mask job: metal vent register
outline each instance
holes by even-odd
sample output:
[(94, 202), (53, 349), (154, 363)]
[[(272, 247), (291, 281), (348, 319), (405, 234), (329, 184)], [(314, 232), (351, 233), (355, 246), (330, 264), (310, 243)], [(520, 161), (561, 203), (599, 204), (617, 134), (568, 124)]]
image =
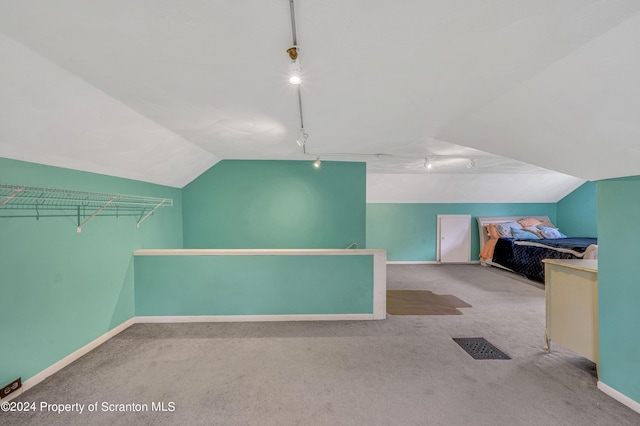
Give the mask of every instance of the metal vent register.
[(511, 358), (483, 338), (452, 338), (459, 345), (470, 355), (475, 359), (511, 359)]

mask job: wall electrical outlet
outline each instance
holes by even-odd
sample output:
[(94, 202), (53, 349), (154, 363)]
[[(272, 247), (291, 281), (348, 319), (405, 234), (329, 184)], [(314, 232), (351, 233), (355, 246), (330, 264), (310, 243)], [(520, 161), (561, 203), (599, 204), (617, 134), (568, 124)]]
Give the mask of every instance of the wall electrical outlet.
[(1, 389), (0, 390), (0, 399), (7, 397), (9, 395), (22, 387), (21, 377), (20, 377), (8, 384)]

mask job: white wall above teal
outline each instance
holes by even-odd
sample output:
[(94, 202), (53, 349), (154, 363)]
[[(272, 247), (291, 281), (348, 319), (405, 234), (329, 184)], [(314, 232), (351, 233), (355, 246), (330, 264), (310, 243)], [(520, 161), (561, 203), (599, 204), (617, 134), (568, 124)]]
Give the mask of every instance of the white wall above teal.
[(538, 203), (557, 202), (583, 184), (585, 180), (557, 173), (515, 174), (452, 174), (425, 173), (421, 174), (367, 174), (367, 203)]
[(0, 126), (2, 133), (0, 140), (0, 156), (8, 158), (98, 173), (176, 187), (182, 187), (217, 162), (218, 158), (132, 108), (19, 43), (0, 34), (0, 57), (3, 65), (0, 71)]

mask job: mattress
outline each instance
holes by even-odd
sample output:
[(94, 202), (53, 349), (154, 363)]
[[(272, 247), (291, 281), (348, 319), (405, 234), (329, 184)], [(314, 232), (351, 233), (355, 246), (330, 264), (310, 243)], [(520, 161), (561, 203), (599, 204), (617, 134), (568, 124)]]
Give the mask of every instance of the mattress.
[(529, 240), (518, 240), (510, 238), (500, 238), (497, 242), (495, 248), (492, 261), (513, 271), (524, 275), (530, 279), (540, 282), (544, 282), (544, 268), (543, 259), (572, 259), (581, 258), (588, 247), (593, 244), (597, 244), (597, 238), (573, 238), (551, 239)]

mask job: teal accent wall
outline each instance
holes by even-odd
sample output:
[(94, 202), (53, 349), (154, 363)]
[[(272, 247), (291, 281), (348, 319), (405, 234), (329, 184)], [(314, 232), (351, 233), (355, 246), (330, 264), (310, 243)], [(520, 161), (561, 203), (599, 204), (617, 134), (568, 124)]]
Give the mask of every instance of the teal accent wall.
[(373, 255), (351, 255), (259, 256), (246, 255), (242, 256), (135, 256), (136, 316), (247, 315), (310, 314), (373, 314)]
[(386, 249), (388, 261), (435, 261), (437, 257), (437, 215), (452, 214), (467, 214), (472, 216), (471, 249), (471, 260), (479, 260), (479, 238), (476, 217), (492, 216), (539, 215), (547, 215), (552, 221), (556, 221), (556, 203), (484, 203), (472, 204), (468, 203), (450, 204), (396, 204), (372, 203), (367, 205), (366, 221), (367, 237), (367, 248), (376, 249)]
[(312, 161), (277, 161), (223, 160), (197, 178), (183, 189), (184, 248), (345, 248), (352, 243), (356, 243), (360, 249), (365, 247), (366, 223), (366, 171), (364, 163), (337, 162), (323, 161), (320, 169), (313, 168)]
[(136, 181), (0, 158), (0, 183), (48, 187), (100, 192), (173, 198), (175, 206), (160, 209), (137, 229), (134, 217), (96, 217), (83, 228), (82, 233), (76, 233), (77, 218), (0, 218), (0, 310), (4, 319), (0, 323), (0, 384), (5, 384), (19, 376), (26, 380), (134, 316), (134, 295), (133, 250), (141, 248), (180, 248), (182, 244), (181, 190)]
[(602, 382), (637, 402), (640, 402), (640, 341), (637, 330), (640, 323), (640, 263), (638, 259), (638, 244), (640, 237), (640, 176), (612, 180), (598, 181), (597, 186), (599, 260), (598, 265), (599, 342), (600, 378)]
[(562, 199), (557, 204), (557, 220), (554, 224), (560, 229), (560, 231), (570, 237), (591, 237), (595, 238), (598, 236), (596, 182), (586, 182), (585, 183)]

